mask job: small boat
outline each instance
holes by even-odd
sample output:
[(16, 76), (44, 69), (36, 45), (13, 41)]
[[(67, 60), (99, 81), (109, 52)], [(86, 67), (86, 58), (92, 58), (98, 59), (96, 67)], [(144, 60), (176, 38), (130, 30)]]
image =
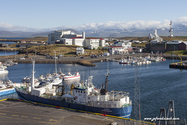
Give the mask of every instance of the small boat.
[(9, 80), (4, 80), (2, 81), (1, 79), (0, 84), (0, 96), (2, 96), (10, 94), (16, 92), (14, 88), (13, 82)]
[(79, 72), (76, 72), (73, 76), (70, 72), (62, 78), (64, 79), (62, 80), (67, 80), (76, 79), (80, 78), (80, 76)]
[(126, 59), (121, 59), (119, 62), (119, 64), (127, 64), (128, 63)]
[(0, 74), (7, 74), (8, 72), (8, 70), (4, 70), (6, 69), (4, 67), (0, 67)]

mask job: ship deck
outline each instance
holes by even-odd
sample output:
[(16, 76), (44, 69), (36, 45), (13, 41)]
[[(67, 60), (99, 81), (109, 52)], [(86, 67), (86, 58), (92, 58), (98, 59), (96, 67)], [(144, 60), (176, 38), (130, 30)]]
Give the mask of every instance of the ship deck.
[(81, 125), (83, 124), (88, 125), (86, 124), (93, 125), (108, 125), (115, 122), (119, 125), (127, 124), (129, 125), (134, 124), (133, 121), (124, 120), (116, 118), (103, 116), (92, 114), (77, 112), (70, 109), (63, 109), (56, 107), (52, 107), (41, 105), (30, 103), (14, 100), (0, 100), (0, 124), (5, 125), (11, 125), (24, 124), (31, 125), (35, 124), (36, 125), (45, 124), (62, 125)]

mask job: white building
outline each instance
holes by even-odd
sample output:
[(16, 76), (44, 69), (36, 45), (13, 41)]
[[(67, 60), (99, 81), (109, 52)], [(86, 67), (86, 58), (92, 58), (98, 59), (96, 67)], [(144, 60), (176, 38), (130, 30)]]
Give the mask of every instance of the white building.
[(123, 42), (115, 42), (111, 45), (114, 46), (122, 46), (123, 48), (124, 49), (128, 49), (133, 47), (131, 45), (133, 44), (130, 42), (125, 42), (127, 41)]
[(89, 48), (90, 49), (96, 49), (100, 46), (104, 47), (105, 45), (105, 41), (104, 39), (96, 38), (89, 38), (85, 39), (85, 32), (82, 33), (82, 35), (73, 33), (74, 32), (68, 31), (55, 31), (55, 32), (48, 35), (48, 40), (49, 44), (53, 44), (57, 43), (66, 45), (70, 45), (85, 46)]
[(51, 44), (56, 44), (54, 43), (60, 40), (61, 42), (61, 40), (64, 41), (64, 37), (66, 39), (67, 38), (80, 37), (78, 38), (82, 37), (84, 37), (82, 36), (86, 34), (75, 34), (74, 32), (67, 30), (69, 31), (58, 30), (60, 31), (55, 31), (54, 33), (48, 34), (48, 43)]
[(113, 45), (108, 47), (109, 51), (109, 52), (111, 55), (116, 54), (127, 54), (129, 50), (132, 50), (131, 44), (133, 43), (129, 42), (125, 41), (126, 42), (115, 42), (112, 44)]
[(80, 53), (80, 55), (84, 54), (84, 48), (82, 47), (77, 47), (76, 50), (76, 54), (79, 55)]
[(109, 45), (108, 50), (111, 55), (116, 54), (127, 54), (128, 52), (129, 51), (125, 49), (121, 46), (110, 46)]
[(156, 29), (154, 34), (156, 35), (149, 34), (148, 38), (149, 36), (150, 39), (154, 39), (149, 42), (151, 43), (157, 43), (163, 41), (163, 40), (159, 35), (158, 37), (157, 31)]

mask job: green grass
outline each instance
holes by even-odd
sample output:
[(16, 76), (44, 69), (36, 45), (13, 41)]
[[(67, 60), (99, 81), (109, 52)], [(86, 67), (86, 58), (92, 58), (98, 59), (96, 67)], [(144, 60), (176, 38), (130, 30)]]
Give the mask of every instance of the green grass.
[(44, 42), (48, 41), (48, 37), (38, 36), (36, 37), (23, 39), (21, 40), (28, 41), (46, 41)]
[[(54, 56), (55, 55), (55, 51), (57, 56), (59, 55), (70, 56), (76, 56), (76, 48), (80, 46), (72, 45), (66, 45), (56, 44), (52, 44), (54, 45), (50, 45), (44, 46), (46, 45), (37, 46), (33, 46), (26, 49), (24, 49), (25, 54), (26, 52), (31, 53), (36, 53), (34, 52), (41, 54), (46, 54), (44, 55), (49, 54), (50, 56)], [(85, 54), (82, 56), (89, 56), (93, 54), (99, 55), (97, 54), (103, 54), (104, 51), (106, 51), (106, 50), (102, 50), (101, 48), (96, 50), (92, 50), (88, 49), (85, 48)]]
[(182, 55), (187, 55), (187, 50), (179, 50), (175, 51), (171, 51), (165, 52), (165, 54), (169, 54)]

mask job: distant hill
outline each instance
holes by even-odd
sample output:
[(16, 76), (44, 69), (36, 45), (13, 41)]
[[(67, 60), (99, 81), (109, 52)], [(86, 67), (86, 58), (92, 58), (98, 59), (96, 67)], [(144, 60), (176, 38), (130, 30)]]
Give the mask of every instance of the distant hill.
[[(148, 36), (149, 33), (154, 34), (154, 30), (156, 30), (152, 28), (140, 29), (134, 29), (136, 28), (130, 29), (119, 29), (115, 28), (117, 29), (110, 29), (90, 30), (85, 30), (85, 33), (86, 37), (137, 37)], [(35, 32), (30, 32), (12, 31), (0, 31), (0, 37), (30, 37), (43, 36), (47, 37), (49, 33), (55, 32), (53, 31)], [(178, 25), (180, 26), (175, 27), (173, 33), (174, 36), (187, 36), (187, 26), (182, 25)], [(157, 30), (157, 34), (160, 36), (169, 36), (169, 29), (164, 28), (160, 28), (158, 29)], [(82, 30), (66, 29), (62, 29), (65, 30), (70, 30), (76, 33), (82, 33)]]

